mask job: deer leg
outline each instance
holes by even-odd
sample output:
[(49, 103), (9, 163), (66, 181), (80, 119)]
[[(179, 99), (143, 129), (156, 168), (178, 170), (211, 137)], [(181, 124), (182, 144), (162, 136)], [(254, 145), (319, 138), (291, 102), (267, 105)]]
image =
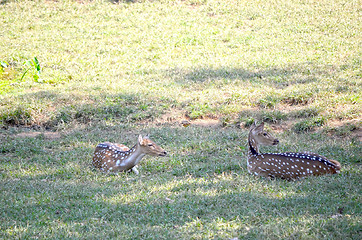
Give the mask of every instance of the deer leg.
[(135, 166), (130, 170), (133, 171), (137, 176), (139, 173), (139, 172), (137, 168), (137, 166)]

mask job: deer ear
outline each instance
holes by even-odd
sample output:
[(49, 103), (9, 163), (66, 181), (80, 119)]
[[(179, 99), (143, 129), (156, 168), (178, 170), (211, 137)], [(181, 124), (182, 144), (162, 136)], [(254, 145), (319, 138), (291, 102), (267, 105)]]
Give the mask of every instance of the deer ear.
[(263, 121), (260, 125), (256, 126), (253, 130), (257, 132), (262, 132), (264, 128), (264, 123)]
[(251, 130), (255, 128), (256, 126), (256, 121), (253, 121), (253, 122), (250, 128)]
[(142, 145), (143, 144), (143, 140), (142, 135), (139, 135), (138, 140), (139, 144)]

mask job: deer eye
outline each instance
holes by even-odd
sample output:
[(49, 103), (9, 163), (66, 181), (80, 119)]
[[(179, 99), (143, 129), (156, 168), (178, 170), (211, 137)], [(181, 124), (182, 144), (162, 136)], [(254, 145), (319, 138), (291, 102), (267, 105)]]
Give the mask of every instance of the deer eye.
[(151, 143), (149, 143), (148, 146), (150, 146), (150, 147), (154, 145)]
[(267, 133), (263, 133), (264, 136), (267, 136)]

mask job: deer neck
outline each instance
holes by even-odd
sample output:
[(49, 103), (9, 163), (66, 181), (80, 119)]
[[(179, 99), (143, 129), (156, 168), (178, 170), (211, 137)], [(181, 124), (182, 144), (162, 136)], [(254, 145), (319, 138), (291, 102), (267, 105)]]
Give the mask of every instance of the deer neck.
[(259, 148), (257, 143), (255, 139), (253, 138), (251, 132), (249, 135), (248, 142), (249, 146), (249, 150), (248, 152), (249, 158), (253, 156), (257, 156), (259, 153)]
[(116, 166), (117, 166), (128, 169), (133, 167), (136, 166), (145, 155), (141, 150), (139, 144), (137, 144), (134, 146), (129, 150), (125, 152), (124, 153), (124, 159), (122, 159), (122, 157), (116, 161)]

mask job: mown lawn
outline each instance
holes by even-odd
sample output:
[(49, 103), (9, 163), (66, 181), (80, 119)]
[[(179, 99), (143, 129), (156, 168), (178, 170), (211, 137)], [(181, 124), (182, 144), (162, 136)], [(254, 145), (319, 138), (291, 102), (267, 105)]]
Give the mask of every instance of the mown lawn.
[[(211, 0), (159, 1), (28, 1), (0, 0), (0, 164), (0, 239), (311, 239), (359, 239), (362, 232), (361, 101), (361, 26), (359, 1), (326, 0), (312, 1), (215, 1)], [(306, 178), (299, 181), (268, 180), (249, 175), (246, 169), (246, 159), (248, 126), (255, 120), (266, 122), (266, 128), (281, 141), (277, 147), (264, 147), (261, 151), (313, 151), (341, 162), (343, 168), (339, 175)], [(97, 143), (104, 141), (119, 142), (132, 147), (139, 134), (147, 134), (170, 154), (164, 158), (145, 157), (140, 166), (140, 176), (130, 173), (104, 174), (91, 167), (92, 154)], [(188, 128), (180, 124), (184, 119), (192, 123)]]

